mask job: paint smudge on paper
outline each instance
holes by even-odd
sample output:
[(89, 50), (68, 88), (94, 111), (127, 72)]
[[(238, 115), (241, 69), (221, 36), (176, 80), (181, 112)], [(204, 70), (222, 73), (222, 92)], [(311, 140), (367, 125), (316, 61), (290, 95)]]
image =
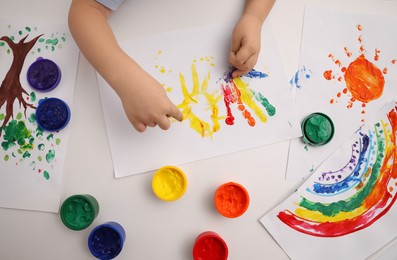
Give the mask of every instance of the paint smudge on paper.
[(285, 224), (295, 230), (309, 235), (323, 237), (336, 237), (346, 235), (368, 227), (388, 212), (393, 205), (397, 197), (397, 145), (396, 141), (397, 127), (397, 108), (396, 106), (372, 125), (364, 127), (355, 133), (355, 137), (351, 145), (351, 156), (344, 166), (339, 169), (319, 173), (313, 184), (308, 186), (306, 190), (310, 196), (301, 194), (301, 200), (294, 202), (295, 207), (278, 212), (278, 218)]
[(276, 112), (276, 109), (261, 92), (256, 92), (249, 88), (249, 83), (245, 80), (248, 78), (252, 79), (257, 78), (261, 79), (267, 77), (267, 74), (259, 71), (253, 70), (241, 77), (236, 78), (232, 78), (233, 69), (224, 74), (217, 82), (222, 91), (223, 97), (227, 112), (227, 116), (225, 120), (227, 125), (233, 125), (235, 118), (233, 115), (231, 107), (235, 104), (242, 115), (246, 120), (249, 126), (255, 126), (256, 122), (255, 117), (251, 114), (251, 110), (263, 123), (267, 122), (267, 118), (266, 114), (258, 104), (258, 103), (264, 107), (269, 116), (274, 116)]
[(308, 80), (311, 78), (312, 72), (310, 69), (308, 69), (304, 66), (298, 70), (294, 75), (290, 81), (290, 85), (293, 87), (297, 88), (295, 89), (300, 89), (303, 87), (307, 80)]
[[(388, 71), (388, 67), (380, 68), (376, 65), (379, 61), (381, 50), (375, 49), (372, 57), (373, 61), (371, 62), (367, 57), (367, 51), (364, 46), (363, 41), (363, 36), (361, 33), (363, 29), (361, 25), (357, 25), (357, 30), (360, 34), (357, 39), (360, 45), (358, 52), (360, 54), (347, 66), (343, 65), (341, 61), (332, 54), (327, 55), (339, 69), (337, 70), (332, 70), (332, 69), (324, 71), (323, 75), (325, 79), (339, 82), (345, 85), (342, 90), (337, 92), (336, 96), (330, 99), (330, 104), (336, 104), (344, 96), (348, 96), (347, 107), (348, 109), (352, 108), (355, 102), (361, 102), (362, 112), (363, 117), (361, 121), (364, 122), (365, 109), (366, 105), (382, 96), (385, 84), (385, 80), (384, 76)], [(347, 57), (351, 59), (353, 58), (352, 52), (346, 47), (344, 47), (344, 51)], [(390, 63), (395, 64), (394, 59)]]

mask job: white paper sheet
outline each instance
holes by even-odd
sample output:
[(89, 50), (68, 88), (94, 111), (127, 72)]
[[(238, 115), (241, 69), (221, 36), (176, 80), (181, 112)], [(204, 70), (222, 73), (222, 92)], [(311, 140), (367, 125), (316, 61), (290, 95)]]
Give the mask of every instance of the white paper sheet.
[[(335, 128), (335, 134), (331, 142), (323, 146), (313, 147), (302, 142), (301, 138), (291, 140), (286, 178), (290, 180), (300, 180), (306, 178), (349, 136), (385, 104), (397, 96), (397, 39), (394, 32), (397, 25), (397, 17), (353, 13), (315, 7), (308, 5), (305, 9), (300, 60), (300, 67), (293, 80), (296, 93), (296, 105), (300, 122), (308, 115), (315, 112), (323, 112), (333, 120)], [(366, 95), (364, 89), (369, 89)], [(384, 83), (377, 82), (383, 79)]]
[[(33, 115), (37, 109), (28, 107), (26, 110), (16, 98), (13, 103), (13, 115), (3, 129), (0, 138), (2, 146), (0, 150), (0, 207), (53, 212), (58, 212), (61, 193), (61, 184), (65, 155), (68, 139), (70, 125), (58, 132), (40, 131)], [(5, 77), (10, 69), (14, 56), (8, 44), (1, 38), (7, 36), (15, 43), (19, 42), (25, 37), (26, 44), (37, 36), (42, 35), (35, 43), (24, 60), (22, 70), (19, 76), (14, 76), (14, 89), (16, 89), (18, 78), (26, 94), (19, 91), (26, 103), (37, 107), (39, 101), (47, 97), (56, 97), (66, 102), (71, 110), (71, 123), (73, 119), (73, 97), (79, 52), (69, 32), (67, 25), (63, 24), (43, 24), (32, 21), (18, 20), (4, 20), (0, 21), (0, 77), (2, 84), (6, 85)], [(32, 88), (27, 81), (27, 71), (30, 65), (39, 57), (51, 60), (57, 64), (61, 71), (61, 81), (55, 89), (49, 92), (40, 92)], [(0, 126), (5, 122), (7, 113), (6, 109), (7, 101), (0, 108)], [(11, 92), (5, 93), (0, 92), (0, 97), (11, 96)], [(12, 129), (11, 125), (19, 125), (23, 127)]]
[(314, 172), (296, 192), (260, 219), (261, 222), (291, 259), (365, 259), (380, 249), (397, 236), (397, 227), (395, 223), (397, 212), (396, 202), (397, 156), (397, 103), (393, 101), (385, 106), (380, 112), (376, 114), (375, 120), (367, 123), (353, 135)]
[[(166, 165), (177, 165), (256, 147), (300, 136), (300, 129), (296, 120), (290, 88), (284, 72), (272, 28), (269, 23), (264, 24), (261, 54), (255, 70), (262, 73), (260, 78), (241, 77), (241, 81), (248, 85), (240, 90), (247, 99), (241, 102), (255, 120), (255, 126), (250, 126), (235, 104), (230, 105), (235, 120), (233, 125), (226, 125), (225, 120), (227, 113), (221, 86), (232, 86), (222, 78), (230, 69), (227, 61), (231, 34), (234, 25), (233, 21), (222, 24), (210, 25), (156, 35), (120, 43), (122, 48), (166, 88), (172, 101), (183, 109), (192, 109), (192, 113), (206, 123), (208, 127), (204, 132), (194, 130), (191, 126), (193, 118), (186, 118), (182, 123), (174, 122), (169, 131), (163, 131), (158, 128), (149, 129), (143, 134), (135, 131), (127, 120), (118, 97), (99, 75), (100, 90), (109, 141), (116, 177), (121, 177), (151, 171)], [(251, 90), (261, 94), (275, 109), (275, 113), (267, 111), (251, 94)], [(211, 121), (212, 108), (211, 104), (218, 108), (219, 128)], [(190, 100), (187, 107), (181, 105), (184, 98), (182, 85), (197, 103)], [(268, 121), (262, 122), (249, 104), (253, 104)], [(211, 101), (210, 97), (219, 99), (215, 102)], [(206, 77), (208, 85), (204, 84)], [(181, 83), (182, 76), (185, 83)]]

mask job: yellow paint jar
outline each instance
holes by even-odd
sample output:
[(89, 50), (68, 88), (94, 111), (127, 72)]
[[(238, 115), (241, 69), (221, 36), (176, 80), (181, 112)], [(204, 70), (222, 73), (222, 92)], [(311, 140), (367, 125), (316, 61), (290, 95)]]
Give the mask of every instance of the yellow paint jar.
[(182, 197), (185, 192), (187, 188), (187, 179), (185, 175), (182, 170), (174, 166), (164, 166), (156, 171), (152, 178), (152, 189), (155, 195), (160, 199), (166, 201), (174, 201)]

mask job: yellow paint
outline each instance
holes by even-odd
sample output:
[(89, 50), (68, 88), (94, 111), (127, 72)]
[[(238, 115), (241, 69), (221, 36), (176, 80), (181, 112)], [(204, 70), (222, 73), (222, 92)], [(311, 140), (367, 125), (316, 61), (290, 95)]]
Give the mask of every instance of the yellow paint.
[(265, 114), (257, 104), (256, 104), (254, 96), (252, 92), (248, 89), (248, 85), (240, 78), (234, 78), (233, 80), (236, 86), (237, 86), (241, 93), (241, 97), (240, 97), (243, 103), (244, 103), (253, 110), (256, 115), (257, 115), (262, 122), (266, 122), (267, 118)]
[(321, 223), (328, 222), (335, 222), (342, 221), (348, 219), (353, 219), (357, 217), (366, 212), (367, 208), (366, 208), (362, 206), (350, 212), (341, 212), (334, 216), (326, 216), (321, 213), (322, 212), (308, 210), (303, 208), (299, 208), (295, 210), (296, 215), (301, 218)]
[[(180, 72), (180, 80), (181, 88), (184, 99), (178, 106), (181, 110), (183, 115), (184, 120), (190, 120), (190, 127), (200, 134), (203, 137), (212, 137), (212, 133), (219, 131), (220, 127), (220, 121), (226, 117), (218, 115), (219, 109), (217, 104), (222, 97), (223, 96), (216, 91), (213, 93), (208, 93), (208, 83), (210, 79), (210, 73), (207, 74), (200, 85), (199, 77), (197, 71), (195, 62), (191, 66), (193, 86), (190, 92), (186, 84), (184, 75)], [(212, 127), (211, 127), (210, 123), (206, 122), (200, 118), (192, 112), (192, 105), (197, 104), (199, 95), (203, 95), (207, 102), (208, 106), (208, 110), (211, 111), (211, 115)]]
[(165, 166), (155, 171), (157, 172), (153, 175), (152, 182), (152, 189), (155, 195), (162, 200), (167, 201), (173, 201), (179, 199), (185, 192), (187, 188), (187, 179), (185, 175), (182, 170), (174, 166)]

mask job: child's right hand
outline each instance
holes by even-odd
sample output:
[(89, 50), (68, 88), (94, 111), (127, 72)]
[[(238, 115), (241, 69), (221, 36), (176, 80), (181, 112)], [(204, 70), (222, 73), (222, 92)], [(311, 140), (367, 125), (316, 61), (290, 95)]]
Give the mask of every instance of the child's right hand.
[(165, 130), (169, 129), (171, 123), (169, 117), (172, 117), (179, 121), (182, 121), (183, 117), (182, 113), (171, 101), (168, 97), (164, 88), (152, 77), (142, 69), (138, 69), (138, 71), (130, 72), (128, 73), (128, 77), (115, 83), (117, 86), (113, 85), (113, 86), (120, 98), (125, 112), (132, 126), (139, 132), (144, 132), (148, 126), (150, 127), (154, 127), (158, 125), (161, 129)]

